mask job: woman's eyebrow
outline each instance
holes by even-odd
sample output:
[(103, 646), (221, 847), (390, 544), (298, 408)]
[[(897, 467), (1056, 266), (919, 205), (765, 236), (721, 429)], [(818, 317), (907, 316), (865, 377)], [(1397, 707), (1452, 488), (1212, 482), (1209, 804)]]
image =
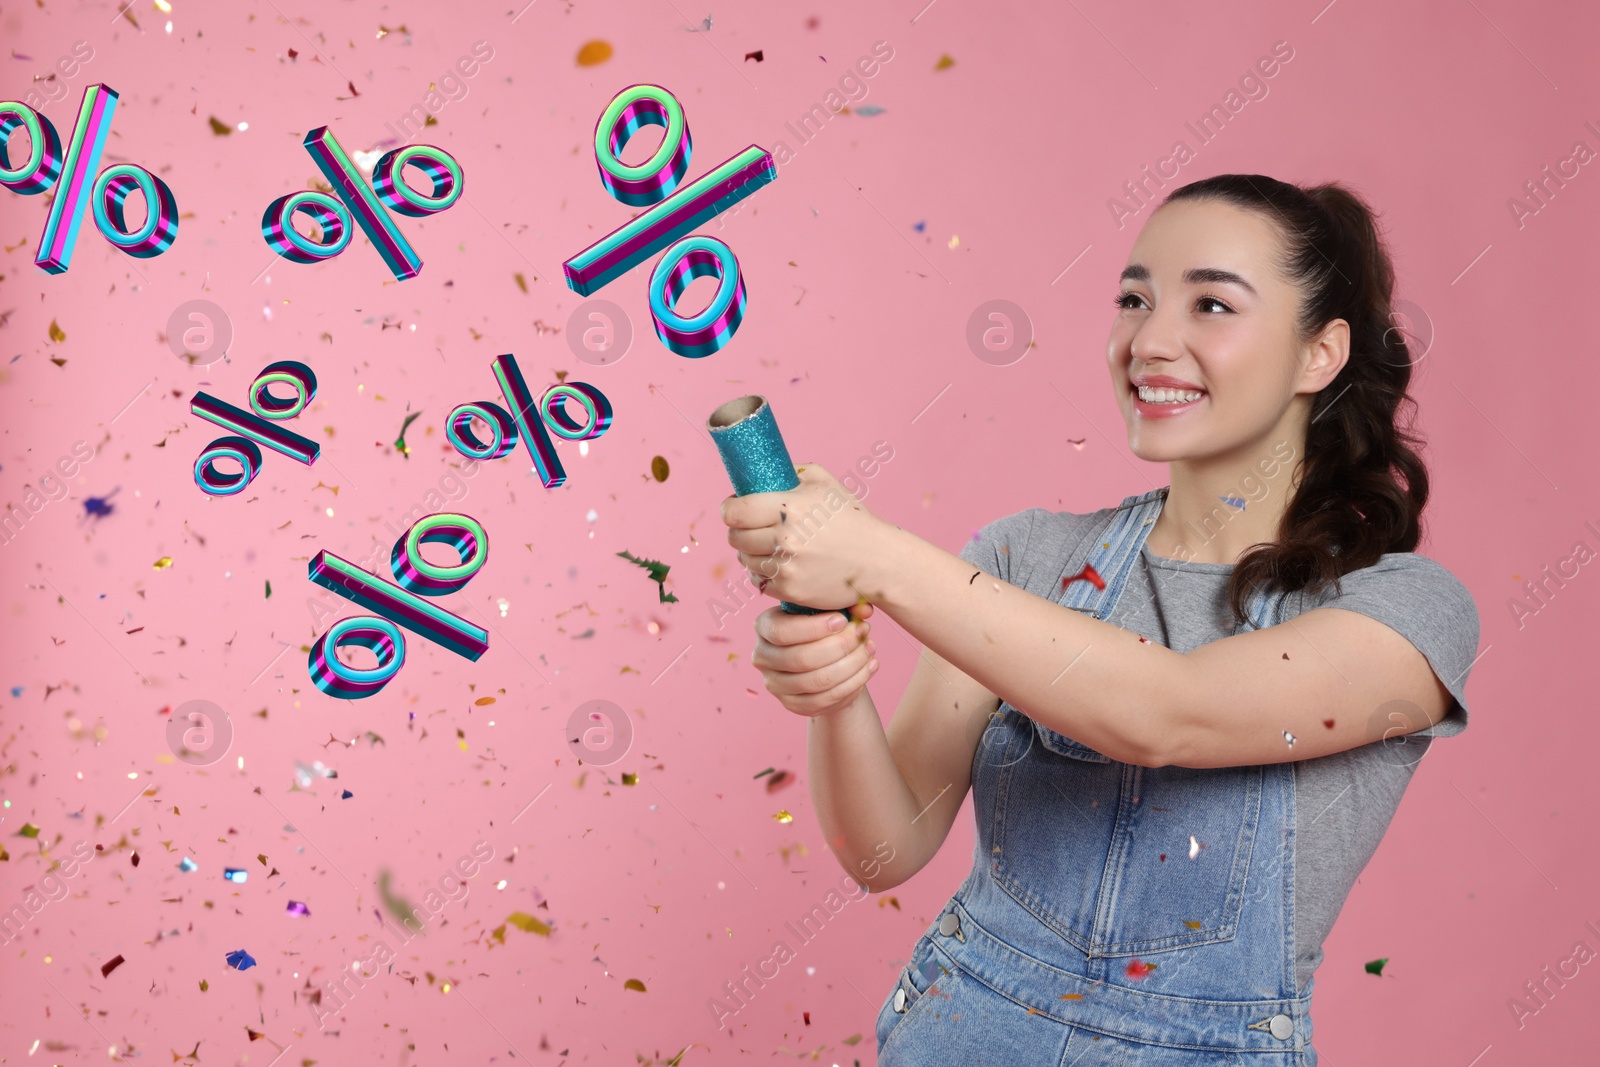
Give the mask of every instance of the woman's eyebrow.
[[(1184, 273), (1183, 280), (1190, 284), (1231, 284), (1239, 286), (1254, 296), (1259, 296), (1257, 290), (1241, 276), (1234, 272), (1218, 268), (1191, 268)], [(1143, 282), (1150, 282), (1150, 271), (1143, 264), (1133, 263), (1124, 268), (1119, 280), (1131, 280)]]

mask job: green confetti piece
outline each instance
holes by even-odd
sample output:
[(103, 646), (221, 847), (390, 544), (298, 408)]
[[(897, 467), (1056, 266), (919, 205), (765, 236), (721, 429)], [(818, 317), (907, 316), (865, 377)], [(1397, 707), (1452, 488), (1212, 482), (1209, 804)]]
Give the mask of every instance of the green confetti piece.
[(758, 779), (764, 776), (775, 772), (776, 768), (772, 767), (769, 767), (764, 770), (754, 775), (753, 778)]
[(535, 917), (522, 912), (515, 912), (508, 916), (507, 922), (525, 931), (545, 936), (549, 935), (551, 928), (545, 923)]
[(265, 585), (265, 598), (270, 599), (272, 592), (270, 580), (266, 580)]
[(38, 838), (41, 829), (32, 823), (25, 823), (19, 832), (19, 836), (26, 838)]
[(399, 434), (393, 445), (408, 459), (410, 450), (405, 441), (405, 435), (410, 425), (423, 413), (419, 410), (406, 416)]
[(664, 588), (664, 582), (671, 567), (656, 560), (636, 558), (627, 551), (621, 551), (616, 555), (646, 569), (649, 573), (650, 578), (658, 583), (659, 591), (659, 603), (678, 602), (678, 598), (673, 594), (667, 593)]
[(1365, 964), (1365, 972), (1381, 976), (1384, 965), (1388, 962), (1388, 958), (1380, 958)]

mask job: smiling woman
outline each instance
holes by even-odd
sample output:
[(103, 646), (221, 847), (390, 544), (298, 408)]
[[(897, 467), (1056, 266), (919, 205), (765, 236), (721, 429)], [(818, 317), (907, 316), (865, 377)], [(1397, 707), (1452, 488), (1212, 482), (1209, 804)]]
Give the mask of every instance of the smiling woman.
[[(1178, 188), (1146, 222), (1123, 269), (1106, 353), (1112, 386), (1135, 455), (1169, 465), (1170, 484), (1085, 515), (1034, 508), (990, 522), (956, 557), (852, 502), (807, 541), (780, 519), (842, 492), (831, 473), (807, 462), (796, 490), (724, 500), (730, 543), (749, 570), (784, 559), (766, 594), (819, 609), (867, 601), (849, 626), (840, 615), (761, 614), (753, 661), (787, 709), (809, 718), (810, 778), (820, 825), (845, 868), (888, 839), (907, 860), (869, 885), (882, 892), (918, 872), (941, 846), (970, 787), (978, 834), (972, 871), (919, 941), (877, 1018), (880, 1065), (1066, 1061), (1079, 1065), (1314, 1064), (1311, 999), (1322, 944), (1431, 741), (1466, 729), (1465, 688), (1480, 625), (1471, 593), (1442, 565), (1417, 553), (1429, 483), (1413, 437), (1397, 417), (1411, 377), (1411, 356), (1392, 316), (1393, 271), (1367, 205), (1339, 184), (1303, 188), (1260, 175), (1222, 175)], [(926, 647), (886, 731), (866, 687), (876, 663), (862, 620), (882, 609)]]

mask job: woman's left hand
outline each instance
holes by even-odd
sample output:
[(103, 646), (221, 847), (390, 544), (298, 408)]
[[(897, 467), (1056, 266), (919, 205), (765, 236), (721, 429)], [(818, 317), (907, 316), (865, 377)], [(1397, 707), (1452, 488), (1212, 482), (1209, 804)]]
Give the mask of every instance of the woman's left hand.
[(809, 463), (797, 467), (800, 484), (795, 490), (726, 497), (721, 508), (723, 522), (729, 526), (728, 541), (759, 588), (780, 600), (821, 609), (849, 607), (878, 595), (887, 536), (894, 528), (868, 511), (854, 495), (820, 465)]

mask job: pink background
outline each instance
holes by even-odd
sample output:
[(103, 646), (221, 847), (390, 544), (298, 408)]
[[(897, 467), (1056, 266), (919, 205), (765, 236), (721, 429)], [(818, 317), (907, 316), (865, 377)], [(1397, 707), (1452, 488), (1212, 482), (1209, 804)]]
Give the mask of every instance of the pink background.
[[(720, 1032), (705, 1005), (840, 879), (806, 795), (804, 725), (767, 695), (750, 663), (752, 606), (717, 630), (707, 603), (738, 570), (717, 515), (728, 482), (701, 425), (716, 404), (750, 392), (770, 397), (794, 456), (841, 473), (883, 439), (895, 454), (868, 484), (868, 507), (952, 551), (986, 520), (1035, 505), (1086, 512), (1166, 482), (1166, 470), (1129, 455), (1103, 367), (1111, 293), (1145, 209), (1119, 230), (1106, 202), (1183, 138), (1197, 155), (1167, 187), (1222, 171), (1351, 183), (1384, 213), (1405, 299), (1424, 309), (1437, 336), (1415, 384), (1435, 484), (1423, 550), (1461, 577), (1479, 600), (1484, 651), (1470, 678), (1473, 729), (1431, 753), (1326, 946), (1315, 1012), (1323, 1063), (1572, 1063), (1591, 1053), (1600, 964), (1588, 965), (1520, 1029), (1506, 1003), (1600, 924), (1591, 645), (1598, 587), (1592, 563), (1519, 630), (1505, 601), (1600, 522), (1593, 466), (1594, 341), (1578, 316), (1593, 301), (1600, 180), (1589, 163), (1519, 228), (1506, 202), (1600, 127), (1590, 5), (1445, 4), (1227, 3), (1171, 12), (1105, 3), (718, 4), (710, 32), (684, 32), (708, 12), (674, 3), (503, 3), (154, 5), (136, 0), (123, 19), (115, 6), (13, 3), (0, 12), (7, 97), (19, 99), (80, 39), (95, 53), (44, 112), (68, 131), (85, 86), (104, 81), (122, 95), (106, 157), (157, 169), (185, 215), (175, 247), (155, 260), (131, 261), (86, 226), (66, 275), (33, 268), (47, 198), (0, 195), (2, 488), (12, 505), (81, 439), (97, 454), (0, 552), (5, 577), (0, 907), (10, 909), (78, 840), (105, 847), (0, 955), (0, 1059), (100, 1063), (110, 1045), (154, 1063), (195, 1050), (206, 1063), (465, 1062), (660, 1062), (802, 1055), (823, 1063), (873, 1062), (873, 1019), (912, 943), (970, 867), (972, 826), (964, 814), (933, 864), (890, 894), (850, 904)], [(406, 670), (377, 698), (341, 704), (309, 686), (302, 649), (334, 618), (362, 612), (307, 582), (305, 560), (322, 547), (361, 561), (451, 467), (441, 421), (455, 402), (496, 398), (488, 361), (514, 351), (537, 389), (561, 370), (608, 393), (616, 424), (583, 455), (566, 445), (567, 486), (544, 490), (521, 457), (482, 468), (459, 505), (489, 529), (491, 561), (450, 606), (494, 623), (490, 650), (476, 665), (412, 637)], [(749, 316), (731, 346), (704, 361), (673, 356), (650, 333), (642, 270), (600, 291), (633, 318), (632, 351), (610, 367), (580, 364), (565, 343), (574, 306), (559, 263), (630, 217), (599, 185), (589, 143), (596, 118), (616, 91), (639, 81), (665, 85), (684, 103), (697, 147), (691, 177), (753, 142), (795, 156), (719, 230), (742, 258)], [(462, 161), (467, 202), (426, 220), (400, 220), (425, 262), (419, 277), (397, 284), (361, 234), (336, 260), (303, 266), (273, 257), (257, 221), (268, 202), (320, 178), (300, 139), (325, 123), (349, 150), (368, 149), (479, 39), (495, 53), (424, 136)], [(261, 365), (306, 359), (322, 383), (314, 406), (291, 425), (324, 446), (314, 471), (275, 454), (241, 497), (207, 499), (190, 480), (192, 458), (219, 431), (187, 413), (197, 388), (238, 404)], [(403, 946), (379, 924), (381, 871), (413, 902), (480, 839), (496, 857), (418, 938)], [(636, 734), (628, 757), (582, 776), (564, 730), (573, 708), (595, 698), (627, 708)], [(201, 770), (173, 761), (163, 711), (196, 698), (221, 704), (236, 730), (227, 758)], [(191, 368), (162, 339), (172, 309), (200, 297), (226, 308), (236, 333), (227, 362)], [(861, 100), (884, 113), (837, 115), (805, 146), (785, 130), (881, 39), (895, 49)], [(992, 367), (966, 347), (967, 316), (994, 297), (1026, 308), (1038, 342), (1018, 363)], [(386, 938), (397, 959), (319, 1032), (305, 994)], [(1295, 54), (1210, 145), (1186, 130), (1282, 39)], [(881, 626), (875, 697), (886, 717), (897, 703), (916, 649)], [(672, 605), (619, 550), (669, 562)], [(554, 924), (549, 937), (497, 926), (518, 910)], [(597, 37), (616, 46), (604, 65), (577, 67), (577, 49)], [(295, 760), (338, 769), (296, 792)], [(774, 795), (753, 775), (770, 766), (800, 779)], [(113, 514), (92, 520), (82, 501), (112, 493)], [(391, 446), (409, 407), (409, 459)], [(259, 962), (241, 973), (223, 963), (238, 948)], [(672, 464), (666, 484), (648, 477), (656, 454)], [(216, 137), (207, 118), (249, 127)]]

